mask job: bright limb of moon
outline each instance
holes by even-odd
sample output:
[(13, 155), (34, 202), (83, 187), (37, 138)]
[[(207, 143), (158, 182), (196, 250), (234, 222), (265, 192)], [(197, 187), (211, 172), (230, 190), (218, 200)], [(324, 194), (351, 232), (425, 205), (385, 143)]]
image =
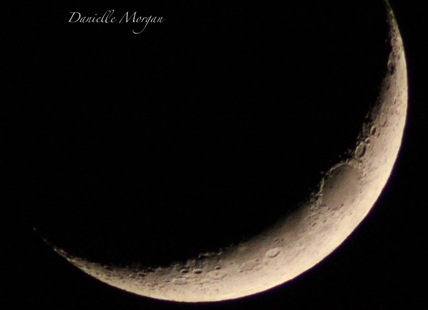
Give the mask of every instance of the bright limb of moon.
[(347, 159), (333, 165), (324, 175), (319, 185), (319, 190), (303, 201), (300, 208), (275, 224), (270, 229), (250, 240), (213, 253), (202, 253), (196, 258), (157, 268), (137, 265), (126, 267), (107, 266), (78, 257), (72, 256), (62, 249), (52, 245), (57, 253), (88, 274), (112, 286), (140, 295), (159, 299), (186, 302), (201, 302), (227, 300), (241, 297), (264, 291), (288, 281), (296, 277), (321, 261), (341, 244), (361, 222), (377, 200), (391, 173), (401, 144), (407, 112), (407, 69), (402, 39), (394, 15), (386, 0), (389, 28), (390, 52), (388, 62), (388, 70), (382, 82), (381, 89), (378, 99), (368, 113), (354, 149), (350, 151)]

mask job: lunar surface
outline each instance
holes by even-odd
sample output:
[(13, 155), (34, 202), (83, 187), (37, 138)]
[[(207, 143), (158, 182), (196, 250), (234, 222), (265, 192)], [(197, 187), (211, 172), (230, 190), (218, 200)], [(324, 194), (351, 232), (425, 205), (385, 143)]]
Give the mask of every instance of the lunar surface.
[(401, 36), (391, 8), (386, 4), (390, 31), (388, 39), (390, 50), (386, 73), (381, 85), (378, 99), (372, 106), (363, 124), (355, 146), (338, 162), (332, 164), (329, 170), (322, 176), (317, 189), (309, 197), (303, 198), (300, 207), (277, 222), (267, 230), (250, 240), (212, 252), (203, 253), (186, 261), (172, 263), (167, 266), (144, 266), (137, 264), (120, 267), (102, 264), (69, 254), (66, 250), (50, 244), (58, 254), (83, 271), (99, 280), (117, 288), (140, 295), (158, 299), (185, 302), (207, 302), (233, 299), (261, 292), (284, 283), (298, 276), (321, 261), (341, 244), (352, 232), (366, 216), (378, 198), (392, 171), (401, 143), (406, 118), (407, 104), (407, 77), (405, 56)]

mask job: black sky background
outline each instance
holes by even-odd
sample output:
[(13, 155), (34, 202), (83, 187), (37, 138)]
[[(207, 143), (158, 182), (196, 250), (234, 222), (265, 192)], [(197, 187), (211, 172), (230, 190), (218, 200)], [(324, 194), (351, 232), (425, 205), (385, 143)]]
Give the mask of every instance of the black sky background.
[[(1, 268), (0, 305), (2, 309), (29, 309), (39, 307), (46, 309), (291, 309), (388, 309), (392, 306), (422, 307), (427, 253), (425, 236), (427, 125), (425, 86), (427, 79), (426, 19), (419, 1), (391, 1), (404, 39), (409, 69), (409, 116), (401, 151), (391, 178), (371, 213), (348, 239), (324, 261), (289, 283), (260, 294), (227, 302), (200, 304), (181, 304), (140, 297), (110, 287), (84, 274), (56, 255), (33, 230), (35, 226), (48, 238), (70, 250), (104, 262), (134, 261), (139, 259), (148, 263), (164, 263), (251, 237), (286, 212), (317, 183), (321, 171), (351, 146), (368, 107), (376, 97), (385, 59), (384, 31), (378, 8), (372, 1), (361, 1), (354, 5), (333, 1), (326, 3), (269, 5), (258, 1), (228, 3), (159, 1), (156, 6), (147, 4), (53, 4), (45, 6), (27, 3), (5, 9), (10, 13), (1, 20), (5, 55), (2, 62), (4, 76), (1, 120), (3, 183), (0, 255)], [(165, 16), (165, 23), (149, 25), (141, 35), (132, 35), (132, 25), (67, 24), (71, 11), (101, 13), (112, 7), (118, 12), (135, 11)]]

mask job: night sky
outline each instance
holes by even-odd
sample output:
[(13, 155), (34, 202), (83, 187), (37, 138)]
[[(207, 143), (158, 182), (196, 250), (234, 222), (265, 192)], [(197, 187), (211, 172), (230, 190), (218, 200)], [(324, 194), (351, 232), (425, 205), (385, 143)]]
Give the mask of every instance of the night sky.
[[(292, 281), (266, 292), (241, 299), (217, 303), (183, 304), (155, 300), (126, 293), (91, 278), (61, 258), (41, 239), (41, 235), (72, 252), (106, 264), (138, 262), (153, 265), (167, 264), (251, 238), (289, 212), (316, 187), (322, 173), (355, 145), (357, 135), (370, 105), (375, 102), (387, 61), (386, 26), (380, 1), (360, 1), (352, 5), (341, 1), (299, 3), (287, 2), (270, 6), (262, 1), (239, 1), (223, 4), (213, 1), (157, 1), (155, 6), (145, 3), (95, 4), (79, 1), (42, 6), (30, 2), (5, 8), (2, 28), (4, 47), (1, 121), (2, 205), (0, 255), (1, 268), (0, 305), (2, 309), (209, 309), (389, 309), (393, 306), (421, 307), (427, 255), (425, 224), (428, 122), (425, 90), (427, 80), (426, 19), (418, 2), (393, 0), (392, 4), (403, 36), (409, 69), (409, 113), (401, 151), (388, 184), (369, 215), (340, 247), (318, 265)], [(76, 11), (86, 16), (101, 16), (110, 9), (119, 20), (126, 12), (163, 17), (165, 22), (150, 24), (138, 35), (144, 25), (128, 23), (69, 23), (70, 13)]]

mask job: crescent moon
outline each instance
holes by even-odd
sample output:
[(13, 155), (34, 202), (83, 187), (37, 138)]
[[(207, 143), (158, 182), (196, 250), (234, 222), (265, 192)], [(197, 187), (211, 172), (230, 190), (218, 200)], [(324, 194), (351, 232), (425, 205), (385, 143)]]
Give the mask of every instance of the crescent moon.
[(395, 18), (389, 3), (385, 1), (389, 26), (389, 35), (390, 49), (386, 74), (383, 79), (378, 99), (368, 112), (366, 120), (363, 124), (355, 146), (348, 154), (347, 158), (336, 163), (324, 174), (319, 183), (318, 190), (305, 199), (298, 210), (286, 216), (260, 235), (240, 244), (212, 253), (202, 253), (196, 258), (157, 268), (136, 265), (127, 267), (106, 266), (68, 253), (63, 249), (51, 244), (54, 250), (72, 264), (88, 274), (107, 284), (132, 293), (157, 299), (184, 302), (207, 302), (233, 299), (261, 292), (289, 281), (316, 265), (338, 247), (352, 232), (366, 216), (378, 198), (390, 175), (399, 152), (406, 120), (407, 106), (407, 70), (402, 38)]

